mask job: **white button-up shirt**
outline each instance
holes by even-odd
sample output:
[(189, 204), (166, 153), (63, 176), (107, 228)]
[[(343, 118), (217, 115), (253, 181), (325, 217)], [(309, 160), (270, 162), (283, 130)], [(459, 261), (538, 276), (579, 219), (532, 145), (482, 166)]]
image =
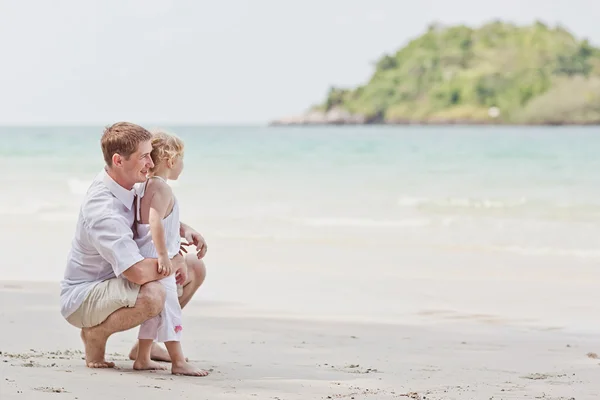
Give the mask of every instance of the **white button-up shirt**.
[(85, 196), (80, 210), (74, 238), (67, 259), (67, 263), (64, 278), (61, 282), (61, 314), (66, 318), (78, 309), (94, 286), (103, 281), (120, 276), (127, 269), (143, 259), (133, 238), (134, 201), (135, 189), (127, 190), (117, 183), (103, 170), (92, 182)]

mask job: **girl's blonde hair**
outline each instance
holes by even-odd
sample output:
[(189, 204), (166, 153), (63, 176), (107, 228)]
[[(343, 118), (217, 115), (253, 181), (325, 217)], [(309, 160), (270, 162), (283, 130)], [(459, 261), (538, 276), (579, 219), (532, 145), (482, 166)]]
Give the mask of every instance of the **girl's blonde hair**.
[(152, 146), (152, 151), (150, 155), (155, 166), (149, 171), (153, 172), (162, 162), (169, 160), (173, 161), (176, 157), (184, 155), (184, 144), (182, 140), (175, 135), (162, 130), (153, 130), (151, 142)]

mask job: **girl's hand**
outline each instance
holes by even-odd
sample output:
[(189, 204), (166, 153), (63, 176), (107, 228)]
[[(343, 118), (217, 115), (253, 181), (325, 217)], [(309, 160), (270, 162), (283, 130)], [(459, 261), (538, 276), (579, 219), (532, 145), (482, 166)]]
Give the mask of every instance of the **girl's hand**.
[(173, 269), (171, 261), (168, 257), (169, 256), (158, 257), (158, 272), (164, 276), (168, 276), (172, 274)]

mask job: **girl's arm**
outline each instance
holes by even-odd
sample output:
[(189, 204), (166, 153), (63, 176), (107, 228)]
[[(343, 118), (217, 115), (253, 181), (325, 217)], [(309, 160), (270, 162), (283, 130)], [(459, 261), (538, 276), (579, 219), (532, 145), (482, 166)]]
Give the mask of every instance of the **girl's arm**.
[(170, 189), (167, 185), (161, 182), (156, 188), (150, 200), (149, 215), (149, 224), (153, 242), (158, 254), (158, 272), (166, 276), (170, 275), (172, 271), (172, 266), (168, 256), (165, 234), (162, 222), (167, 212), (172, 196)]

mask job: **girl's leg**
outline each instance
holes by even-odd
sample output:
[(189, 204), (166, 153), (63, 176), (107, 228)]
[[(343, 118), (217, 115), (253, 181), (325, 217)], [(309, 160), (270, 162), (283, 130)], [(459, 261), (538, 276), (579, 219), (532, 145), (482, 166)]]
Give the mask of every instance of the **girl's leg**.
[(165, 370), (168, 368), (155, 361), (151, 360), (151, 352), (153, 340), (151, 339), (139, 339), (138, 346), (138, 355), (133, 365), (133, 369), (138, 370)]
[(193, 376), (207, 376), (208, 372), (188, 363), (185, 357), (180, 343), (182, 327), (181, 308), (178, 299), (177, 289), (173, 278), (172, 285), (166, 286), (166, 292), (165, 305), (163, 311), (160, 315), (161, 319), (158, 331), (158, 341), (164, 342), (171, 359), (173, 374)]
[(132, 368), (138, 370), (164, 370), (168, 368), (155, 361), (151, 360), (151, 351), (153, 342), (157, 335), (160, 321), (160, 314), (157, 316), (144, 322), (140, 327), (138, 338), (138, 353)]

